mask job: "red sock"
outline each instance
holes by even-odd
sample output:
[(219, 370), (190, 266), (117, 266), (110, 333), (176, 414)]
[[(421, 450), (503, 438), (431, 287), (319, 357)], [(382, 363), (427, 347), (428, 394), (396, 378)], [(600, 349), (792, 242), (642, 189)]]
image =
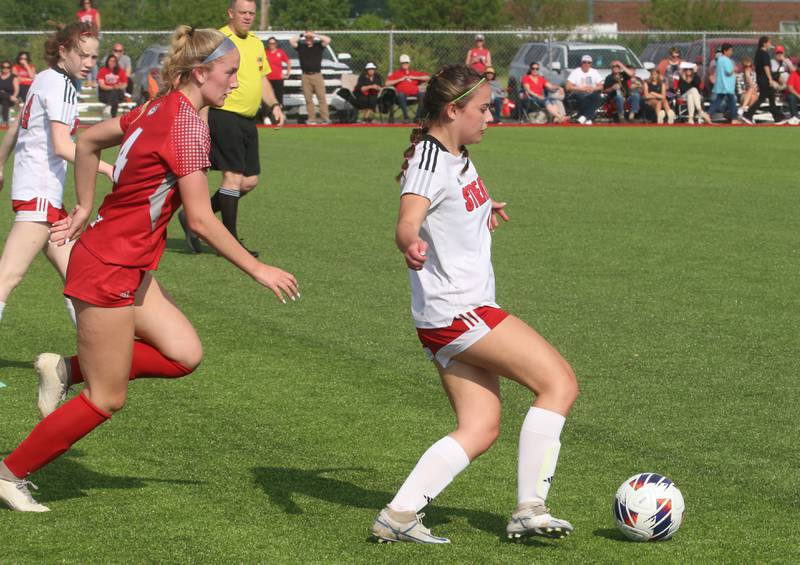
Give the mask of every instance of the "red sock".
[[(177, 362), (169, 359), (148, 343), (138, 340), (134, 342), (132, 365), (129, 379), (133, 380), (137, 378), (179, 378), (190, 374), (193, 370), (188, 368)], [(77, 355), (69, 358), (71, 368), (70, 383), (75, 384), (84, 382)]]
[(4, 461), (8, 469), (19, 478), (25, 478), (65, 452), (74, 444), (98, 426), (110, 418), (111, 414), (103, 411), (90, 402), (82, 393), (63, 405), (40, 422), (29, 435)]

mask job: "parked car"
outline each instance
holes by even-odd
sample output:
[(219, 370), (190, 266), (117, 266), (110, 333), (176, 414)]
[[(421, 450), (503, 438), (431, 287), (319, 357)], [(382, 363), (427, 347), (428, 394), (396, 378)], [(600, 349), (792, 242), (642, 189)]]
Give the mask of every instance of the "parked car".
[(522, 44), (512, 60), (509, 71), (509, 82), (519, 84), (522, 76), (527, 74), (531, 62), (538, 62), (541, 67), (541, 73), (549, 82), (560, 85), (564, 85), (571, 70), (580, 66), (580, 59), (585, 54), (591, 55), (593, 59), (593, 67), (597, 69), (604, 79), (611, 72), (610, 63), (616, 59), (636, 70), (636, 75), (644, 80), (648, 79), (649, 73), (644, 68), (641, 62), (631, 50), (621, 45), (578, 42), (533, 42)]
[(160, 70), (164, 59), (169, 51), (169, 47), (165, 45), (154, 44), (146, 48), (137, 60), (133, 70), (133, 100), (137, 103), (142, 104), (149, 98), (148, 91), (148, 78), (151, 72)]
[[(718, 38), (717, 37), (704, 41), (698, 40), (691, 43), (688, 51), (685, 55), (682, 50), (683, 59), (695, 63), (704, 63), (704, 67), (708, 68), (711, 62), (715, 60), (715, 55), (718, 48), (724, 43), (730, 43), (733, 47), (733, 53), (732, 58), (737, 64), (737, 71), (739, 61), (745, 56), (753, 58), (758, 47), (758, 43), (756, 39), (752, 38)], [(705, 59), (704, 56), (704, 42), (705, 44)]]
[[(295, 34), (287, 33), (275, 33), (267, 31), (257, 31), (253, 33), (266, 45), (268, 37), (275, 37), (278, 42), (278, 47), (285, 51), (291, 62), (291, 74), (284, 84), (284, 112), (289, 119), (293, 117), (302, 122), (308, 119), (305, 101), (301, 89), (301, 70), (297, 53), (288, 40)], [(342, 75), (352, 74), (352, 70), (344, 61), (350, 61), (350, 55), (346, 53), (337, 54), (330, 43), (323, 52), (322, 71), (325, 84), (327, 97), (331, 112), (331, 116), (335, 120), (338, 113), (346, 113), (346, 108), (338, 102), (344, 102), (334, 94), (342, 87)]]

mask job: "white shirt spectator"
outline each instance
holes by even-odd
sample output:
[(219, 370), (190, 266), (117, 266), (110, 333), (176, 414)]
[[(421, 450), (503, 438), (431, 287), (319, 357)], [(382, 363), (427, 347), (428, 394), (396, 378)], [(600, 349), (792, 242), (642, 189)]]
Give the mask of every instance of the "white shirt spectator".
[(571, 71), (567, 79), (571, 83), (576, 87), (580, 88), (585, 87), (594, 87), (598, 84), (602, 84), (603, 80), (600, 74), (596, 69), (590, 68), (585, 72), (579, 67)]

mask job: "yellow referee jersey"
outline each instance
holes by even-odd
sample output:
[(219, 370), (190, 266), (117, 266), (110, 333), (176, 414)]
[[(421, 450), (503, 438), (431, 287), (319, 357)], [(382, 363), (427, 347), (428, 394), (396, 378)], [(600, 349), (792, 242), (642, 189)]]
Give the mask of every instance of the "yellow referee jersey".
[(265, 49), (263, 44), (253, 33), (248, 33), (246, 38), (239, 37), (227, 24), (219, 30), (232, 40), (238, 49), (240, 56), (240, 64), (237, 77), (238, 87), (228, 96), (222, 109), (247, 117), (254, 117), (259, 109), (262, 98), (263, 79), (271, 70), (265, 55)]

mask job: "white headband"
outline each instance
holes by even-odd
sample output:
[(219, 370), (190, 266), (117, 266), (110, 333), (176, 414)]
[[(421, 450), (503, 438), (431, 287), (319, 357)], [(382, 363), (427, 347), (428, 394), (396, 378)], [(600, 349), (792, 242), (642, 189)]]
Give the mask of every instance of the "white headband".
[(211, 53), (202, 61), (202, 64), (207, 64), (225, 55), (232, 50), (236, 49), (236, 46), (232, 40), (227, 36), (224, 41)]

